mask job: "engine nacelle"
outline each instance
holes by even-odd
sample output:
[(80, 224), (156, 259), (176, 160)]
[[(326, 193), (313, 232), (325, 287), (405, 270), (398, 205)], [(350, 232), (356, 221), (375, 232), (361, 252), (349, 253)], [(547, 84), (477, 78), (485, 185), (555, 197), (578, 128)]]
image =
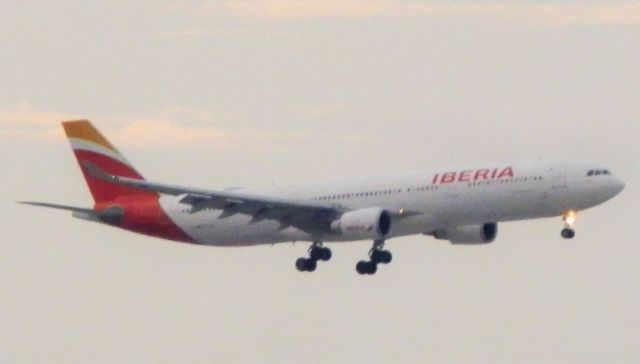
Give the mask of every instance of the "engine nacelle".
[(448, 240), (453, 244), (485, 244), (493, 242), (497, 236), (498, 230), (497, 223), (487, 223), (480, 225), (470, 225), (457, 227), (448, 229), (438, 230), (434, 233), (434, 238), (442, 240)]
[(365, 208), (344, 213), (340, 218), (332, 222), (331, 227), (332, 231), (353, 240), (376, 239), (382, 238), (388, 235), (391, 229), (391, 216), (388, 211), (380, 208)]

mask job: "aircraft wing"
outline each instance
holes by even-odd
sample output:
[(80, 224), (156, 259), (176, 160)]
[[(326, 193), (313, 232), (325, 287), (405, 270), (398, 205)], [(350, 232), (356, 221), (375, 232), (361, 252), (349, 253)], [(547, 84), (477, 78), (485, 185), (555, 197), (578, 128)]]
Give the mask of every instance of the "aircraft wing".
[(191, 214), (206, 209), (215, 209), (222, 210), (221, 219), (237, 214), (244, 214), (252, 216), (252, 223), (267, 219), (279, 221), (282, 229), (292, 226), (310, 233), (329, 231), (331, 222), (337, 218), (345, 211), (338, 205), (318, 203), (314, 202), (244, 194), (231, 191), (222, 191), (198, 189), (151, 182), (109, 174), (91, 163), (86, 163), (82, 166), (94, 177), (107, 182), (180, 197), (180, 202), (191, 206)]

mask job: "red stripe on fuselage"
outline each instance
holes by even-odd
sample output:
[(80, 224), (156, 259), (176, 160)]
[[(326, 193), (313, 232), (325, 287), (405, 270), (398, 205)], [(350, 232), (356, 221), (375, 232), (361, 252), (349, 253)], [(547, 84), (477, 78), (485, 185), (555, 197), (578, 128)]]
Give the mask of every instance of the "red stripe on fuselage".
[(125, 177), (143, 180), (142, 176), (130, 166), (120, 161), (98, 153), (84, 150), (73, 150), (95, 202), (95, 210), (100, 211), (116, 206), (123, 209), (124, 215), (122, 219), (116, 226), (131, 231), (147, 235), (176, 241), (191, 242), (192, 240), (181, 228), (174, 223), (161, 207), (157, 193), (111, 183), (95, 178), (83, 168), (83, 162), (90, 162), (110, 174)]
[(179, 227), (175, 224), (162, 208), (159, 201), (159, 196), (147, 195), (130, 195), (120, 197), (111, 202), (103, 203), (96, 205), (96, 210), (101, 211), (110, 207), (116, 206), (124, 209), (124, 215), (121, 222), (117, 226), (124, 229), (146, 235), (177, 241), (188, 242), (194, 241)]

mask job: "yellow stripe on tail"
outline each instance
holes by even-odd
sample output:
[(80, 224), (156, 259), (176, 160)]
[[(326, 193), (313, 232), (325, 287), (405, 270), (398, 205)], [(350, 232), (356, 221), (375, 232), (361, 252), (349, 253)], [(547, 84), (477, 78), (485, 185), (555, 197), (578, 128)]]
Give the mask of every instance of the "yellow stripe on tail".
[(93, 165), (110, 174), (140, 180), (144, 179), (127, 160), (88, 120), (75, 120), (61, 122), (79, 164), (96, 205), (113, 203), (126, 196), (139, 195), (149, 195), (158, 196), (155, 193), (125, 186), (115, 185), (98, 179), (86, 170), (85, 165)]

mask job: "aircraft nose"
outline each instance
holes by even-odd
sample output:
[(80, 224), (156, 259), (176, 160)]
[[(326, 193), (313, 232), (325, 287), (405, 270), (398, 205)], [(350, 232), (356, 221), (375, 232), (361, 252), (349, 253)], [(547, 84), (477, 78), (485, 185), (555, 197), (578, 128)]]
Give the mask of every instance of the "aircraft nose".
[(615, 195), (619, 194), (625, 187), (626, 186), (625, 182), (621, 179), (617, 177), (614, 177), (612, 183), (611, 182), (611, 187)]

